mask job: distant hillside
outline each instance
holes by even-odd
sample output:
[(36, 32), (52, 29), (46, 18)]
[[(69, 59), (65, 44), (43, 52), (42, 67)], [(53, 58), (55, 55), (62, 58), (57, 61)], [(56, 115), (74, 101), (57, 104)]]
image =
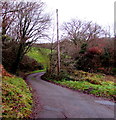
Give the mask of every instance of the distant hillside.
[(32, 47), (30, 51), (28, 52), (30, 53), (27, 53), (28, 56), (34, 59), (38, 62), (42, 64), (44, 67), (45, 70), (49, 65), (49, 56), (50, 50), (48, 49), (37, 47)]
[[(87, 41), (88, 47), (87, 48), (93, 47), (94, 46), (98, 46), (102, 48), (106, 47), (114, 49), (114, 38), (97, 38), (93, 40), (92, 40), (88, 42)], [(79, 47), (76, 47), (73, 42), (67, 39), (62, 40), (60, 42), (60, 46), (62, 53), (67, 52), (69, 56), (70, 54), (72, 57), (72, 53), (75, 51), (76, 52), (77, 51), (78, 52), (81, 47), (81, 44), (76, 45)], [(51, 49), (52, 44), (56, 50), (57, 48), (57, 42), (53, 42), (55, 43), (48, 43), (34, 44), (33, 47), (39, 47), (44, 48)]]

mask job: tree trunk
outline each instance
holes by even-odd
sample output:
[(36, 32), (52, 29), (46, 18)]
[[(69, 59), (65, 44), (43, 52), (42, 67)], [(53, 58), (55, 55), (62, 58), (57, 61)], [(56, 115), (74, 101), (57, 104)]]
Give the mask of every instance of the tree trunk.
[(22, 59), (22, 56), (23, 46), (24, 45), (20, 44), (16, 57), (16, 58), (12, 66), (11, 71), (13, 74), (16, 74), (17, 70)]

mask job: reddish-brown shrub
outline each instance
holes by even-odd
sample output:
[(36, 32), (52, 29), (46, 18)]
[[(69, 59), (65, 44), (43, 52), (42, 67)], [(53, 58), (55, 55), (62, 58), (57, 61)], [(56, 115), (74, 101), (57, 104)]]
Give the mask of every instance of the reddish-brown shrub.
[(13, 77), (13, 75), (9, 74), (4, 68), (2, 64), (0, 64), (0, 77), (3, 76)]
[(104, 51), (102, 49), (96, 46), (96, 47), (89, 48), (88, 51), (89, 53), (94, 54), (100, 54)]

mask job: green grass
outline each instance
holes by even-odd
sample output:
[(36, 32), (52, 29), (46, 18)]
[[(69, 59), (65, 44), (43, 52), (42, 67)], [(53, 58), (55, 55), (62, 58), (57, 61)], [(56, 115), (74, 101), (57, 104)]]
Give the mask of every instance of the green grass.
[(41, 70), (37, 70), (27, 73), (30, 74), (42, 72), (45, 72), (45, 69)]
[(49, 49), (41, 48), (33, 47), (27, 54), (28, 56), (34, 59), (40, 63), (44, 66), (44, 72), (46, 69), (49, 65), (49, 56), (50, 50)]
[(72, 89), (82, 91), (88, 93), (93, 94), (97, 96), (101, 96), (109, 98), (112, 96), (114, 96), (116, 93), (116, 88), (113, 84), (113, 83), (104, 82), (102, 85), (98, 85), (92, 84), (86, 81), (81, 81), (83, 82), (79, 81), (68, 81), (65, 80), (61, 81), (54, 81), (54, 82), (68, 87)]
[(26, 83), (22, 78), (16, 77), (8, 77), (4, 76), (2, 79), (2, 107), (3, 105), (2, 109), (3, 113), (2, 111), (2, 117), (5, 118), (25, 118), (29, 117), (30, 113), (31, 115), (32, 109), (32, 95), (29, 89), (29, 88)]

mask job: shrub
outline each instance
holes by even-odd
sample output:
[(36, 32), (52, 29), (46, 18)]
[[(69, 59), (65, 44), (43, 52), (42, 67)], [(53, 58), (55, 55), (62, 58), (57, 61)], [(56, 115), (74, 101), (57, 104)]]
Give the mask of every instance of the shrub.
[(79, 53), (82, 54), (84, 54), (86, 52), (87, 44), (88, 43), (83, 43), (81, 47), (81, 49)]
[(112, 68), (112, 74), (115, 75), (116, 75), (116, 68)]
[(22, 60), (19, 66), (19, 70), (27, 72), (28, 71), (30, 71), (39, 70), (37, 69), (42, 70), (43, 69), (43, 65), (37, 62), (36, 60), (25, 55)]
[(94, 56), (90, 54), (84, 54), (84, 55), (79, 57), (76, 61), (75, 67), (79, 70), (82, 70), (88, 72), (92, 72), (94, 68), (94, 61), (93, 60)]
[[(13, 65), (15, 58), (16, 60), (17, 50), (17, 44), (14, 42), (10, 42), (8, 43), (4, 46), (4, 47), (2, 51), (2, 63), (4, 67), (8, 72), (12, 72), (11, 69)], [(24, 56), (20, 64), (19, 65), (19, 70), (24, 71), (31, 71), (39, 69), (43, 69), (43, 65), (39, 63), (35, 60), (34, 59), (27, 56)]]
[(2, 63), (5, 69), (9, 72), (12, 72), (10, 71), (13, 63), (16, 58), (16, 50), (15, 46), (13, 47), (4, 46), (8, 48), (5, 49), (2, 49)]
[(102, 49), (96, 46), (96, 47), (89, 48), (87, 52), (91, 54), (101, 54), (102, 53)]
[(79, 70), (83, 70), (87, 72), (97, 72), (97, 69), (100, 65), (101, 67), (101, 61), (100, 57), (103, 51), (102, 50), (102, 49), (96, 46), (97, 47), (93, 47), (89, 48), (86, 52), (84, 52), (83, 56), (81, 53), (80, 55), (76, 60), (76, 62), (75, 67)]
[(51, 73), (48, 69), (46, 72), (42, 77), (42, 79), (47, 80), (54, 80), (61, 81), (65, 79), (65, 80), (69, 80), (70, 79), (68, 74), (67, 71), (63, 70), (62, 69), (58, 75), (55, 73)]
[(100, 67), (96, 69), (98, 70), (96, 71), (103, 73), (105, 72), (105, 68), (104, 67)]

